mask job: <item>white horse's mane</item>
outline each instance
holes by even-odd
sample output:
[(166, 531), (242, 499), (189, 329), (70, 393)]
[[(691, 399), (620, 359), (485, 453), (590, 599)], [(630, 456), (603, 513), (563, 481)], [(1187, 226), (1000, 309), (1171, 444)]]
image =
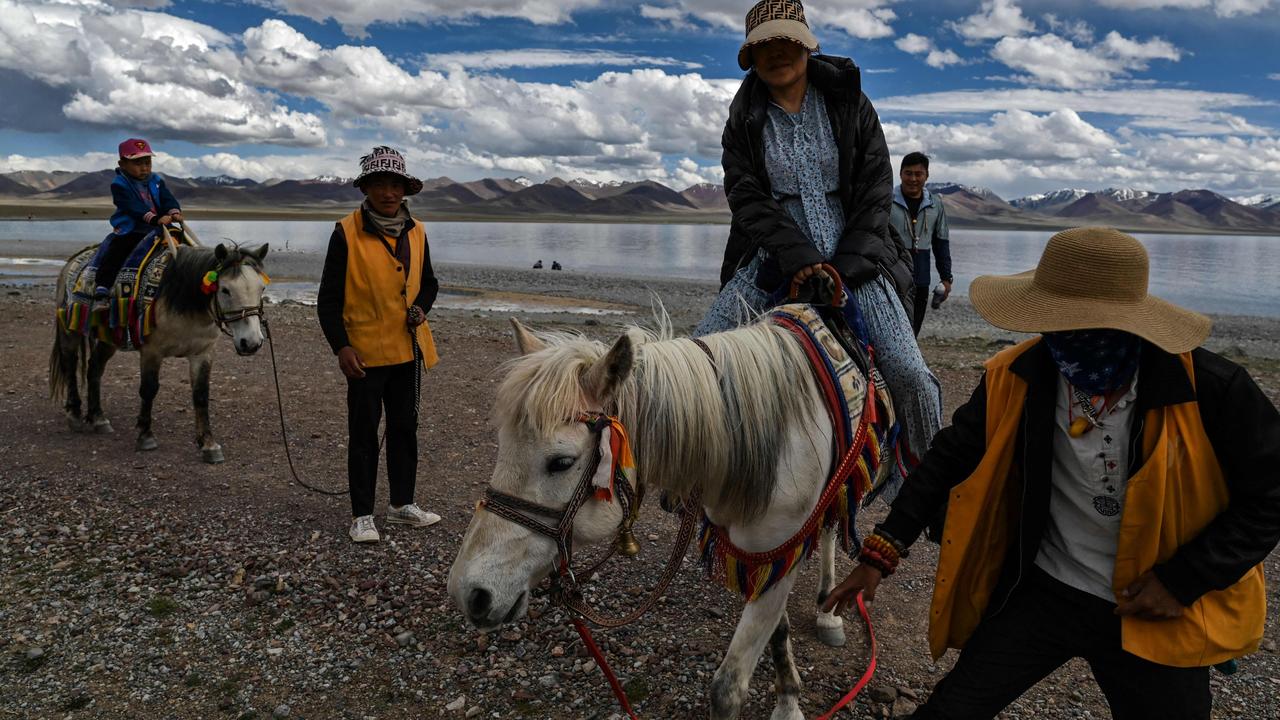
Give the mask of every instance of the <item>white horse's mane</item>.
[[(704, 506), (714, 507), (725, 522), (748, 520), (760, 514), (772, 496), (789, 427), (814, 421), (816, 387), (805, 355), (789, 331), (765, 321), (702, 338), (714, 356), (714, 364), (697, 344), (686, 338), (673, 338), (669, 323), (659, 314), (656, 330), (632, 326), (626, 330), (636, 348), (634, 368), (617, 392), (616, 411), (631, 436), (639, 481), (683, 498), (700, 489)], [(605, 344), (570, 333), (538, 333), (547, 347), (509, 362), (494, 405), (496, 423), (526, 429), (538, 437), (549, 438), (555, 430), (592, 408), (581, 383), (584, 375), (609, 350)]]

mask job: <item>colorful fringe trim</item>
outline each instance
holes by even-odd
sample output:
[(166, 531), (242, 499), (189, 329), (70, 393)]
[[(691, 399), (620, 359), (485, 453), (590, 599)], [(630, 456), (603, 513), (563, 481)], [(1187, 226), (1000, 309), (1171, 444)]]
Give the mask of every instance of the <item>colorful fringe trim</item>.
[(874, 372), (866, 377), (865, 399), (854, 428), (846, 399), (836, 378), (836, 371), (820, 340), (814, 336), (811, 324), (780, 309), (771, 315), (770, 320), (794, 333), (806, 352), (833, 424), (838, 461), (814, 510), (801, 528), (790, 539), (771, 551), (759, 553), (748, 552), (733, 544), (724, 529), (716, 525), (704, 514), (699, 537), (700, 560), (709, 577), (752, 603), (780, 581), (813, 553), (820, 530), (834, 527), (843, 549), (848, 553), (856, 545), (853, 524), (858, 504), (871, 489), (882, 462), (890, 429), (884, 428), (877, 407)]

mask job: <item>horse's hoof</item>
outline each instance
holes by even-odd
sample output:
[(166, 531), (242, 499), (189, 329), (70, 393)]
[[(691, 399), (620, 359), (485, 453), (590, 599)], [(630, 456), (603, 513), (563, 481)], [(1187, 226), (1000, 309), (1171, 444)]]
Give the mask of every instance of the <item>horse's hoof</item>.
[(110, 434), (114, 432), (114, 430), (109, 420), (105, 418), (98, 418), (92, 422), (92, 429), (95, 434)]
[(224, 462), (224, 455), (221, 447), (215, 447), (202, 449), (202, 455), (203, 461), (209, 464), (218, 464)]
[(846, 644), (846, 638), (844, 630), (842, 627), (833, 628), (819, 627), (816, 630), (817, 639), (823, 644), (828, 646), (837, 648), (842, 647)]
[(81, 433), (87, 431), (87, 425), (81, 418), (69, 416), (67, 418), (68, 429), (75, 433)]
[(139, 437), (137, 440), (136, 447), (137, 451), (142, 452), (153, 451), (158, 448), (158, 443), (153, 435), (145, 435)]

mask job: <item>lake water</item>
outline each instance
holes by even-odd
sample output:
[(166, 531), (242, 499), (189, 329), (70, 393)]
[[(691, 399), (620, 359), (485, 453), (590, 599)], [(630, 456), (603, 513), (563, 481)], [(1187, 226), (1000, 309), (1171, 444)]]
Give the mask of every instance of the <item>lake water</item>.
[[(539, 258), (548, 267), (557, 260), (569, 271), (715, 281), (729, 227), (720, 225), (571, 224), (529, 223), (427, 223), (433, 261), (526, 268)], [(1280, 237), (1223, 235), (1139, 235), (1152, 257), (1152, 292), (1172, 302), (1203, 312), (1280, 317)], [(1013, 273), (1029, 269), (1035, 265), (1051, 233), (1046, 231), (952, 230), (952, 250), (957, 293), (966, 294), (969, 283), (976, 275)], [(270, 242), (274, 251), (323, 253), (334, 223), (321, 221), (210, 221), (193, 226), (206, 244), (229, 238), (247, 244)], [(41, 246), (28, 254), (35, 257), (59, 254), (101, 239), (107, 226), (101, 220), (39, 221), (0, 221), (0, 242), (9, 248), (8, 255), (25, 255), (25, 250), (15, 250), (14, 240)], [(19, 264), (0, 258), (0, 280), (49, 272), (39, 263)], [(1089, 268), (1080, 268), (1080, 283), (1090, 282)]]

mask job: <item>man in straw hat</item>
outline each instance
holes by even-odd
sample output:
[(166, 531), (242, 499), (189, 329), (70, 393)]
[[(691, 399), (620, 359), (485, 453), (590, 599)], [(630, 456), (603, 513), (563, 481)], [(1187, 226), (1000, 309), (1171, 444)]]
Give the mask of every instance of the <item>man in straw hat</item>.
[(439, 292), (424, 228), (410, 214), (404, 199), (421, 191), (424, 183), (407, 173), (403, 156), (391, 147), (379, 146), (361, 159), (361, 171), (353, 184), (366, 195), (362, 206), (338, 223), (330, 239), (317, 301), (320, 324), (348, 384), (347, 400), (349, 429), (348, 472), (353, 520), (348, 534), (355, 543), (380, 541), (373, 515), (379, 445), (378, 428), (384, 408), (387, 416), (385, 439), (390, 499), (386, 522), (426, 527), (441, 520), (437, 514), (422, 510), (414, 502), (418, 458), (417, 432), (422, 372), (436, 363), (437, 355), (426, 317)]
[(1139, 241), (1109, 228), (1078, 228), (1052, 236), (1035, 271), (1007, 277), (985, 276), (973, 281), (969, 295), (978, 312), (997, 327), (1040, 335), (992, 357), (975, 392), (943, 430), (859, 555), (861, 562), (824, 604), (845, 611), (859, 591), (869, 601), (934, 515), (948, 503), (930, 615), (929, 640), (935, 660), (948, 648), (963, 648), (956, 663), (914, 718), (988, 719), (1072, 657), (1087, 660), (1117, 720), (1210, 718), (1209, 667), (1255, 651), (1262, 637), (1267, 596), (1261, 564), (1280, 539), (1280, 415), (1243, 368), (1200, 347), (1210, 330), (1210, 319), (1148, 295), (1148, 256)]

